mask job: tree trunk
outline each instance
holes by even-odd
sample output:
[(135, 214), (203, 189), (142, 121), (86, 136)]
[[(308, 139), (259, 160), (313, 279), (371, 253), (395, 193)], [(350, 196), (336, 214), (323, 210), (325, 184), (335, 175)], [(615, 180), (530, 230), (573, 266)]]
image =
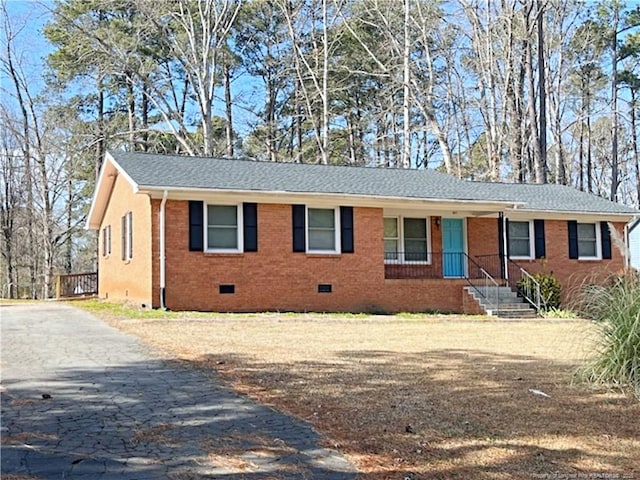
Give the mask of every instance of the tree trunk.
[(97, 179), (103, 162), (106, 149), (105, 144), (104, 110), (104, 89), (100, 80), (98, 87), (97, 116), (97, 127), (98, 129), (97, 134), (96, 151), (95, 174), (95, 178)]
[(329, 158), (328, 154), (329, 146), (329, 106), (328, 89), (329, 67), (329, 28), (328, 23), (327, 0), (322, 0), (323, 38), (323, 54), (322, 77), (322, 91), (321, 95), (322, 101), (322, 126), (321, 135), (322, 141), (321, 158), (322, 164), (329, 164)]
[(267, 154), (270, 161), (275, 162), (279, 159), (277, 157), (276, 134), (276, 117), (275, 113), (276, 103), (276, 97), (274, 81), (269, 75), (266, 80), (267, 89), (266, 96), (267, 94), (266, 111), (265, 113), (266, 117), (266, 137), (265, 141)]
[(612, 63), (612, 69), (611, 90), (612, 94), (611, 125), (612, 144), (611, 161), (611, 184), (610, 201), (617, 201), (618, 179), (618, 115), (617, 111), (618, 75), (617, 67), (618, 59), (617, 32), (619, 20), (619, 5), (614, 1), (613, 9), (614, 15), (612, 33), (611, 51)]
[(403, 61), (403, 143), (401, 163), (402, 168), (410, 168), (411, 160), (411, 131), (410, 98), (410, 53), (411, 49), (410, 36), (410, 0), (404, 0), (404, 38)]
[(638, 92), (636, 88), (631, 88), (631, 121), (632, 143), (633, 153), (634, 155), (636, 192), (636, 207), (640, 207), (640, 161), (638, 148), (636, 124), (636, 115), (637, 93)]
[(148, 121), (149, 111), (148, 88), (147, 81), (148, 83), (148, 78), (145, 77), (143, 80), (142, 85), (141, 112), (142, 120), (142, 150), (145, 152), (149, 151), (149, 131), (148, 133), (149, 126)]
[(128, 116), (129, 138), (129, 151), (136, 151), (136, 123), (135, 100), (135, 96), (132, 76), (131, 72), (125, 72), (125, 79), (127, 91), (127, 110)]
[(546, 119), (546, 80), (543, 25), (544, 15), (542, 0), (537, 0), (537, 36), (538, 78), (538, 95), (539, 103), (538, 107), (539, 127), (538, 131), (539, 147), (539, 155), (538, 162), (536, 166), (536, 177), (537, 183), (547, 183), (547, 162), (546, 153), (547, 147), (546, 136), (547, 132)]
[[(536, 109), (536, 93), (533, 68), (532, 41), (530, 37), (525, 40), (526, 62), (526, 75), (529, 93), (528, 109), (530, 126), (530, 144), (533, 151), (533, 169), (535, 176), (535, 182), (539, 184), (546, 183), (546, 167), (543, 163), (542, 159), (541, 144), (540, 138), (541, 134), (538, 129), (539, 118)], [(530, 15), (534, 5), (531, 4), (524, 16), (526, 32), (531, 32), (530, 23)]]
[(233, 123), (232, 106), (231, 83), (231, 78), (230, 67), (227, 61), (224, 64), (224, 82), (225, 100), (226, 122), (225, 126), (226, 140), (226, 154), (229, 158), (233, 158), (234, 154), (234, 144)]

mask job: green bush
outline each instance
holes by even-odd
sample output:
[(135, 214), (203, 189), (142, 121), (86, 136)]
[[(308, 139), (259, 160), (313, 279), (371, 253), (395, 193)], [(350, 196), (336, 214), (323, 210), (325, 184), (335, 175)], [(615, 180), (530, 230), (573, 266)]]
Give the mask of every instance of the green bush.
[(619, 276), (613, 276), (604, 284), (598, 286), (590, 285), (583, 290), (579, 298), (578, 307), (580, 314), (597, 322), (600, 333), (601, 344), (595, 359), (579, 371), (580, 377), (592, 383), (606, 384), (632, 388), (640, 399), (640, 276), (637, 272)]
[[(559, 309), (560, 303), (561, 286), (558, 280), (550, 273), (539, 273), (533, 276), (534, 280), (540, 284), (540, 289), (542, 308), (545, 312), (552, 309)], [(523, 278), (517, 282), (517, 286), (520, 293), (532, 289), (532, 282), (527, 278)]]

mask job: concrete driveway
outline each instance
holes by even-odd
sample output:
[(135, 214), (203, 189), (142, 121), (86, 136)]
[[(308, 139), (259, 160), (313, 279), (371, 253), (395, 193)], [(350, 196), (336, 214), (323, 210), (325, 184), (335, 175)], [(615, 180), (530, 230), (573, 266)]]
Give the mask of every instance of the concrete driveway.
[(232, 392), (211, 373), (183, 367), (179, 363), (161, 357), (137, 339), (110, 327), (91, 315), (69, 306), (52, 303), (0, 305), (1, 329), (1, 397), (2, 401), (1, 432), (2, 439), (1, 468), (2, 476), (13, 474), (23, 479), (126, 479), (130, 480), (163, 479), (283, 479), (287, 478), (350, 479), (355, 477), (354, 469), (339, 453), (318, 446), (319, 437), (310, 426)]

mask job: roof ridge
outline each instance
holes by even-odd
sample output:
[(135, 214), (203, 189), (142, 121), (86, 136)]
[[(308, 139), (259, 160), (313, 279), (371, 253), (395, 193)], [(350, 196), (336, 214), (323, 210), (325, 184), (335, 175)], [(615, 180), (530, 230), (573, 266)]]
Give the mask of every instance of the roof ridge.
[(171, 154), (167, 154), (148, 152), (138, 152), (108, 151), (108, 153), (116, 158), (113, 154), (120, 155), (127, 155), (132, 156), (137, 155), (179, 158), (190, 159), (215, 160), (234, 162), (241, 162), (263, 164), (315, 167), (324, 168), (329, 167), (351, 169), (384, 170), (392, 170), (398, 172), (425, 172), (451, 178), (453, 180), (463, 182), (464, 180), (456, 178), (452, 175), (429, 168), (414, 168), (416, 167), (405, 168), (363, 165), (332, 164), (312, 163), (305, 163), (292, 161), (278, 162), (263, 160), (247, 157), (236, 157), (193, 155)]

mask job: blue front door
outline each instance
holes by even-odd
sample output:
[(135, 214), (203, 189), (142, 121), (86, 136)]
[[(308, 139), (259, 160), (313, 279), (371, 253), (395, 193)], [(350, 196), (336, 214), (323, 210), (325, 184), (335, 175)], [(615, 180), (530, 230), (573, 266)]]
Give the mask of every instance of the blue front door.
[(464, 240), (463, 219), (456, 219), (442, 218), (442, 223), (443, 277), (464, 277), (465, 272)]

